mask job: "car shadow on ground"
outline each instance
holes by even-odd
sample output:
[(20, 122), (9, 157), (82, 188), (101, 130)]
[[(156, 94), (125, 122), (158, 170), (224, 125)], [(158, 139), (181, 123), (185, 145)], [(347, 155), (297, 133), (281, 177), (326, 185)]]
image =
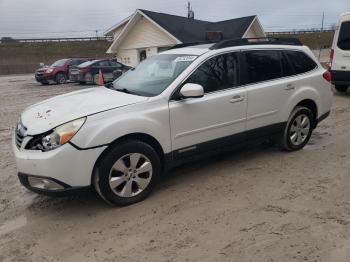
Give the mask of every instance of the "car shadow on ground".
[[(278, 147), (267, 144), (263, 144), (253, 147), (246, 147), (228, 152), (214, 155), (214, 156), (202, 158), (188, 163), (183, 164), (171, 170), (163, 175), (152, 195), (145, 201), (157, 201), (157, 197), (167, 193), (168, 188), (171, 187), (175, 190), (183, 184), (196, 183), (195, 181), (202, 180), (214, 175), (212, 172), (208, 172), (208, 170), (214, 170), (222, 165), (236, 163), (247, 163), (257, 158), (262, 154), (276, 154), (281, 152)], [(80, 210), (82, 213), (87, 212), (95, 212), (93, 213), (103, 212), (112, 208), (119, 209), (124, 208), (110, 205), (103, 201), (93, 189), (88, 189), (66, 197), (57, 197), (38, 195), (28, 191), (25, 194), (27, 201), (26, 207), (29, 212), (33, 212), (37, 215), (41, 213), (47, 213), (60, 211), (64, 212), (74, 210)], [(224, 175), (231, 176), (230, 171)], [(139, 205), (143, 203), (142, 201)]]
[(340, 92), (334, 91), (334, 95), (336, 96), (343, 97), (350, 97), (350, 91), (344, 92)]

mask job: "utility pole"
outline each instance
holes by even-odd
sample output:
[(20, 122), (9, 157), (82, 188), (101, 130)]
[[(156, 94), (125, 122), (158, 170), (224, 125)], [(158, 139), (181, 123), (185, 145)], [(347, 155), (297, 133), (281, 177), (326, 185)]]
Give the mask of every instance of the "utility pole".
[(194, 12), (191, 5), (190, 0), (187, 5), (187, 8), (188, 12), (187, 17), (190, 19), (194, 19)]
[(321, 33), (323, 33), (324, 29), (325, 14), (324, 10), (322, 14), (321, 30), (319, 34), (319, 54), (318, 58), (320, 62), (322, 50), (323, 46), (322, 48), (320, 41), (321, 41)]
[(98, 30), (95, 30), (96, 38), (98, 37)]
[(323, 32), (324, 29), (324, 24), (325, 16), (325, 12), (323, 12), (322, 19), (322, 28), (321, 26)]

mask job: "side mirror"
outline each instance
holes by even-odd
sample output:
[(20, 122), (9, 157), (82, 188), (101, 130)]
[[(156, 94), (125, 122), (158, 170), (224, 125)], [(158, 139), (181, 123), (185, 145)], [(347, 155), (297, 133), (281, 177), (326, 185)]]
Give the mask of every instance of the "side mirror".
[(40, 63), (39, 64), (40, 67), (44, 67), (46, 65), (42, 62)]
[(204, 96), (204, 90), (202, 86), (198, 84), (189, 83), (185, 83), (187, 84), (183, 85), (180, 91), (180, 95), (185, 98), (199, 98)]

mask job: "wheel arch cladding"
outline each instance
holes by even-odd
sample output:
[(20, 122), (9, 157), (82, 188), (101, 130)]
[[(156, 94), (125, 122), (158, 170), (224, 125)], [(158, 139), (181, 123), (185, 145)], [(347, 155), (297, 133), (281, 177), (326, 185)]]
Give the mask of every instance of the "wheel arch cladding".
[(120, 137), (116, 139), (112, 142), (109, 145), (100, 155), (96, 161), (93, 170), (91, 177), (91, 185), (93, 180), (93, 176), (97, 173), (97, 169), (100, 165), (101, 161), (112, 149), (114, 147), (120, 143), (130, 140), (135, 140), (143, 142), (147, 144), (153, 148), (159, 156), (162, 167), (162, 171), (164, 169), (164, 165), (165, 155), (163, 149), (160, 144), (153, 136), (143, 133), (132, 133)]
[(310, 109), (314, 117), (312, 125), (314, 129), (317, 126), (318, 110), (316, 102), (310, 99), (306, 99), (301, 101), (293, 108), (299, 107), (297, 106), (302, 106), (307, 108)]

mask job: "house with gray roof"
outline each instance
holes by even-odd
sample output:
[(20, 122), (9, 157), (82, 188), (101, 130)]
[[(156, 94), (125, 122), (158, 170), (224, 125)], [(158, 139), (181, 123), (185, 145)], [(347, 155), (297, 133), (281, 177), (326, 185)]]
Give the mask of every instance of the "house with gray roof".
[(199, 20), (189, 17), (185, 17), (149, 11), (141, 9), (137, 9), (131, 16), (123, 20), (105, 31), (104, 35), (113, 37), (113, 42), (106, 53), (114, 54), (119, 61), (127, 65), (134, 66), (144, 59), (158, 53), (168, 49), (177, 44), (210, 41), (217, 41), (226, 39), (243, 38), (254, 38), (266, 36), (257, 16), (251, 16), (215, 22)]

